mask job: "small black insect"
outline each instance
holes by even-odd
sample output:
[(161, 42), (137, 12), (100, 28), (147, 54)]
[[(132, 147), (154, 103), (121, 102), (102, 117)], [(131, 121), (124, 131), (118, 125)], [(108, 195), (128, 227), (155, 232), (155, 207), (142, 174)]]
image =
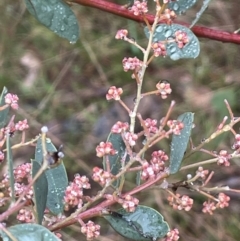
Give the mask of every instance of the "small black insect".
[(47, 160), (50, 167), (54, 167), (59, 165), (60, 163), (61, 165), (62, 160), (64, 156), (64, 155), (63, 151), (62, 153), (63, 145), (61, 145), (56, 152), (48, 152)]

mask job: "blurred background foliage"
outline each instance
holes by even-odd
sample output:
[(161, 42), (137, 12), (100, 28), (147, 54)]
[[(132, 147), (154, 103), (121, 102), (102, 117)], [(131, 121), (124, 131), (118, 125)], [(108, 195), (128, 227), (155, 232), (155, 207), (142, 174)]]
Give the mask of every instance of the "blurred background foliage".
[[(94, 155), (97, 142), (105, 141), (112, 125), (118, 120), (127, 121), (128, 117), (125, 111), (116, 103), (106, 101), (105, 96), (107, 89), (113, 85), (124, 88), (123, 100), (130, 106), (134, 103), (136, 86), (129, 73), (123, 72), (121, 61), (125, 57), (141, 56), (141, 52), (133, 46), (114, 38), (118, 29), (125, 28), (129, 30), (130, 36), (144, 47), (147, 41), (143, 33), (143, 25), (114, 15), (77, 5), (71, 6), (78, 18), (81, 30), (81, 35), (79, 41), (73, 45), (55, 35), (35, 20), (27, 11), (23, 1), (3, 0), (0, 5), (0, 87), (6, 86), (11, 93), (16, 93), (20, 99), (20, 108), (16, 116), (17, 121), (27, 118), (31, 127), (28, 133), (28, 139), (32, 138), (39, 133), (42, 126), (47, 125), (50, 130), (49, 136), (56, 146), (64, 145), (65, 163), (70, 181), (75, 173), (91, 177), (91, 168), (96, 165), (101, 166), (102, 161)], [(186, 111), (191, 111), (195, 113), (195, 127), (193, 131), (193, 142), (197, 145), (205, 138), (215, 130), (217, 126), (228, 113), (224, 103), (224, 98), (228, 100), (236, 116), (240, 114), (239, 100), (240, 92), (240, 46), (229, 43), (223, 43), (207, 39), (200, 39), (201, 45), (200, 56), (196, 59), (173, 61), (167, 58), (158, 58), (148, 67), (144, 85), (144, 92), (153, 90), (158, 81), (165, 79), (171, 83), (173, 91), (172, 95), (164, 102), (159, 96), (153, 96), (143, 99), (140, 109), (143, 118), (155, 118), (160, 119), (165, 114), (171, 100), (175, 100), (176, 104), (172, 117), (175, 118), (180, 114)], [(181, 240), (190, 241), (200, 240), (217, 241), (221, 240), (228, 241), (239, 240), (240, 195), (231, 194), (231, 204), (228, 209), (216, 211), (215, 215), (211, 216), (201, 213), (202, 204), (205, 199), (197, 194), (193, 193), (188, 194), (196, 200), (191, 212), (173, 211), (166, 201), (166, 193), (158, 190), (148, 190), (137, 196), (143, 205), (149, 205), (155, 208), (163, 214), (171, 227), (180, 229)], [(197, 24), (232, 32), (240, 27), (240, 2), (217, 0), (212, 2)], [(240, 189), (240, 166), (238, 159), (229, 168), (222, 168), (213, 165), (208, 168), (215, 171), (212, 185), (230, 185), (234, 188)], [(231, 151), (233, 137), (230, 133), (221, 136), (208, 145), (205, 149), (218, 151), (224, 149)], [(33, 157), (34, 147), (25, 147), (14, 151), (15, 165), (28, 161)], [(86, 240), (81, 234), (79, 225), (75, 225), (70, 228), (64, 229), (62, 233), (64, 240)], [(102, 229), (102, 235), (98, 240), (106, 241), (111, 240), (125, 240), (105, 224)], [(200, 2), (179, 19), (191, 23), (201, 6)], [(206, 154), (197, 153), (187, 161), (191, 163), (209, 158)], [(169, 152), (169, 141), (163, 141), (150, 150), (164, 149)], [(188, 172), (183, 172), (172, 177), (172, 181), (178, 181), (185, 177)], [(91, 195), (95, 194), (101, 188), (96, 184), (92, 183)], [(135, 177), (129, 176), (128, 188), (132, 188)], [(116, 1), (123, 6), (126, 2)], [(240, 131), (237, 125), (235, 131)], [(196, 170), (191, 170), (194, 175)]]

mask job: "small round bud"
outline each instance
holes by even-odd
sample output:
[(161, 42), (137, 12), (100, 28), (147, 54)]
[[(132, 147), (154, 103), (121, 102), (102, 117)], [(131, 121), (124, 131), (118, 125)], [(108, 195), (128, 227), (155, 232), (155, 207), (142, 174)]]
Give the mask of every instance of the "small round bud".
[(189, 181), (192, 177), (192, 175), (191, 174), (187, 174), (187, 178)]
[(47, 133), (48, 131), (48, 127), (47, 126), (43, 126), (41, 129), (42, 134), (43, 133)]

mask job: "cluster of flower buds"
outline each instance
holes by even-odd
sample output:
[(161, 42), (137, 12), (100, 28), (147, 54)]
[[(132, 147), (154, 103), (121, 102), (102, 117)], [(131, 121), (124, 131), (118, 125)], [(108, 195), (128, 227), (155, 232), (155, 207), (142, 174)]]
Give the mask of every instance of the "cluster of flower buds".
[[(0, 129), (0, 149), (4, 144), (6, 139), (6, 135), (7, 135), (14, 136), (12, 135), (16, 132), (14, 131), (24, 131), (29, 128), (29, 127), (27, 119), (25, 119), (22, 121), (20, 121), (15, 124), (14, 122), (14, 118), (12, 118), (8, 124), (8, 125)], [(3, 155), (1, 158), (0, 156), (0, 162), (4, 159)]]
[[(28, 188), (26, 184), (22, 183), (15, 182), (14, 185), (15, 196), (18, 197), (24, 193), (25, 195), (23, 199), (24, 200), (29, 199), (27, 200), (32, 200), (33, 198), (33, 188), (34, 187)], [(11, 196), (11, 194), (10, 187), (9, 188), (9, 192)]]
[(165, 152), (164, 152), (160, 150), (159, 151), (155, 151), (152, 153), (152, 157), (150, 161), (150, 163), (146, 162), (143, 163), (142, 168), (141, 179), (144, 180), (152, 179), (156, 177), (156, 175), (165, 170), (165, 162), (169, 159)]
[(165, 43), (161, 42), (156, 42), (152, 43), (152, 47), (151, 45), (153, 52), (154, 50), (154, 56), (157, 57), (162, 56), (166, 56), (167, 54), (166, 47)]
[(161, 16), (161, 20), (165, 20), (168, 25), (169, 23), (169, 26), (172, 22), (177, 16), (175, 12), (173, 10), (169, 9), (165, 9), (163, 14)]
[(127, 195), (123, 198), (118, 198), (117, 201), (120, 205), (121, 204), (124, 209), (128, 212), (134, 212), (139, 203), (139, 200), (135, 198), (130, 195)]
[(157, 121), (156, 119), (146, 118), (148, 119), (144, 120), (144, 124), (147, 129), (148, 129), (149, 133), (155, 133), (153, 134), (157, 133), (158, 129), (157, 125)]
[(15, 181), (20, 183), (25, 181), (24, 180), (24, 179), (28, 180), (28, 182), (30, 181), (31, 177), (31, 165), (32, 167), (31, 163), (24, 163), (20, 165), (15, 168), (13, 172), (14, 173), (14, 177)]
[(206, 201), (203, 203), (203, 207), (202, 212), (205, 213), (210, 213), (208, 214), (212, 215), (214, 210), (216, 210), (216, 204), (214, 202)]
[(198, 167), (198, 171), (197, 169), (196, 174), (197, 175), (203, 180), (205, 180), (208, 174), (209, 174), (209, 170), (204, 170), (203, 167), (199, 166), (201, 167)]
[(116, 35), (115, 36), (116, 39), (120, 39), (125, 40), (127, 39), (128, 31), (129, 30), (123, 29), (119, 30), (118, 30)]
[(172, 93), (172, 89), (171, 88), (170, 83), (169, 83), (166, 81), (161, 81), (156, 85), (156, 89), (157, 88), (159, 92), (158, 94), (160, 94), (162, 98), (162, 99), (166, 99), (168, 95)]
[(151, 156), (152, 156), (152, 159), (149, 161), (153, 164), (156, 164), (162, 167), (164, 166), (166, 161), (168, 161), (169, 158), (168, 157), (164, 151), (160, 150), (156, 151), (154, 151)]
[(148, 12), (147, 1), (143, 0), (142, 2), (137, 0), (135, 0), (133, 4), (129, 10), (132, 12), (133, 12), (133, 14), (137, 16), (140, 15), (144, 14)]
[(110, 182), (113, 176), (111, 173), (107, 172), (102, 169), (98, 167), (94, 167), (93, 169), (93, 173), (92, 178), (95, 182), (97, 182), (102, 186), (103, 186)]
[(5, 96), (5, 103), (9, 105), (9, 107), (10, 105), (12, 109), (18, 109), (19, 105), (18, 107), (18, 101), (19, 99), (17, 95), (9, 93), (8, 92)]
[(18, 213), (16, 218), (21, 222), (26, 223), (33, 223), (35, 220), (32, 210), (31, 210), (27, 208), (22, 208), (24, 209), (20, 209)]
[(116, 88), (116, 86), (111, 86), (113, 87), (110, 87), (107, 94), (106, 95), (106, 99), (109, 100), (113, 99), (117, 101), (121, 99), (120, 97), (123, 92), (122, 88)]
[(230, 197), (223, 193), (219, 193), (218, 198), (219, 202), (217, 204), (217, 208), (224, 208), (229, 206)]
[(125, 132), (129, 129), (129, 124), (126, 122), (124, 123), (120, 121), (118, 121), (118, 122), (114, 124), (111, 130), (112, 133), (119, 134)]
[(217, 164), (220, 165), (226, 166), (230, 166), (230, 162), (229, 161), (231, 157), (231, 155), (226, 152), (228, 151), (224, 150), (221, 150), (219, 153), (218, 157), (217, 155), (218, 159)]
[(168, 197), (169, 204), (173, 207), (173, 209), (177, 210), (181, 210), (190, 211), (193, 205), (193, 198), (192, 200), (189, 196), (185, 195), (181, 196), (180, 194), (176, 194), (175, 196), (172, 195)]
[(86, 234), (87, 240), (91, 240), (97, 238), (100, 234), (100, 225), (98, 225), (91, 221), (87, 221), (89, 222), (85, 224), (85, 225), (81, 227), (81, 231), (85, 236)]
[(166, 236), (163, 240), (164, 241), (175, 241), (179, 240), (179, 233), (178, 229), (174, 229), (170, 231), (169, 231)]
[(137, 72), (138, 72), (141, 67), (143, 63), (143, 62), (138, 59), (137, 57), (131, 58), (132, 57), (127, 58), (125, 57), (122, 62), (123, 64), (123, 68), (125, 72), (130, 71), (128, 70), (133, 70)]
[(115, 151), (111, 142), (105, 142), (107, 143), (101, 142), (100, 143), (96, 148), (96, 154), (98, 157), (102, 157), (106, 155), (115, 155), (116, 153), (116, 149)]
[[(26, 187), (31, 180), (31, 164), (29, 163), (25, 163), (20, 165), (13, 170), (15, 183), (14, 184), (14, 193), (16, 197), (18, 197), (24, 193), (25, 195), (24, 199), (22, 200), (27, 200), (25, 199), (31, 200), (33, 197), (33, 191), (32, 186), (30, 189)], [(9, 176), (5, 174), (3, 180), (1, 180), (0, 185), (2, 190), (4, 190), (5, 194), (5, 196), (10, 196), (12, 195), (11, 191), (10, 186)]]
[(202, 212), (205, 213), (209, 213), (211, 215), (214, 213), (212, 212), (218, 208), (224, 208), (229, 206), (230, 197), (223, 193), (219, 193), (218, 196), (218, 202), (216, 203), (211, 201), (207, 201), (203, 203), (203, 207)]
[(177, 120), (169, 120), (168, 119), (167, 124), (171, 131), (176, 135), (180, 135), (181, 131), (184, 127), (184, 124), (181, 122)]
[(81, 208), (83, 203), (83, 189), (90, 189), (91, 187), (89, 183), (89, 179), (85, 176), (81, 176), (78, 174), (76, 174), (73, 181), (69, 185), (66, 189), (65, 192), (64, 200), (65, 206), (65, 210), (69, 210), (70, 207), (76, 207)]
[(138, 135), (133, 133), (127, 132), (125, 132), (123, 136), (125, 141), (131, 146), (134, 146), (136, 143), (137, 138), (138, 140)]
[(180, 30), (179, 30), (175, 32), (175, 40), (179, 48), (183, 48), (189, 41), (189, 39), (186, 32), (184, 32)]
[(19, 122), (15, 124), (15, 130), (22, 131), (23, 131), (29, 128), (29, 127), (27, 119), (22, 120), (24, 121), (19, 121)]

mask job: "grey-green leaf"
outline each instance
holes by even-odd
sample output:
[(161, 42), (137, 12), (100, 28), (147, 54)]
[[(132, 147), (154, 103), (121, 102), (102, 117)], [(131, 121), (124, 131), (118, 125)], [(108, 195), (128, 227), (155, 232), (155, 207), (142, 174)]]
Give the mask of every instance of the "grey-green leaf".
[[(7, 121), (7, 117), (9, 112), (9, 107), (7, 107), (7, 108), (1, 111), (0, 112), (0, 128), (2, 128), (6, 125)], [(5, 99), (4, 99), (6, 95), (8, 92), (7, 88), (5, 87), (4, 87), (1, 94), (0, 99), (0, 107), (5, 105)]]
[(25, 0), (26, 6), (30, 13), (44, 25), (55, 33), (59, 36), (68, 39), (70, 43), (74, 43), (78, 40), (79, 36), (79, 28), (77, 19), (70, 7), (62, 0)]
[(103, 216), (106, 219), (116, 232), (125, 237), (133, 240), (144, 241), (156, 240), (165, 236), (169, 232), (169, 228), (168, 223), (164, 221), (163, 217), (160, 213), (153, 209), (146, 206), (139, 205), (133, 213), (126, 212), (124, 209), (121, 209), (116, 212), (114, 212), (110, 215)]
[[(172, 60), (177, 60), (187, 58), (195, 58), (199, 55), (200, 51), (200, 46), (199, 42), (197, 38), (190, 29), (184, 26), (177, 24), (168, 25), (166, 24), (162, 24), (158, 25), (154, 33), (153, 38), (153, 42), (157, 42), (169, 40), (166, 44), (166, 48), (167, 54)], [(175, 38), (175, 34), (177, 31), (181, 31), (187, 34), (188, 39), (189, 41), (186, 45), (181, 48), (179, 48), (177, 44), (174, 40)], [(144, 30), (147, 37), (149, 38), (149, 31), (147, 27)]]
[[(46, 206), (48, 191), (48, 184), (45, 172), (43, 172), (35, 182), (33, 186), (34, 194), (34, 201), (36, 210), (37, 220), (38, 224), (41, 224)], [(32, 178), (36, 175), (41, 168), (41, 166), (38, 161), (32, 160)]]
[(65, 167), (63, 163), (64, 162), (60, 163), (57, 167), (49, 169), (46, 171), (46, 175), (48, 183), (48, 188), (47, 205), (48, 209), (54, 214), (56, 215), (62, 213), (64, 207), (63, 200), (66, 188), (68, 185), (68, 179)]
[[(121, 135), (119, 134), (110, 133), (109, 137), (108, 137), (107, 141), (112, 143), (113, 147), (117, 152), (115, 155), (109, 155), (110, 169), (111, 173), (114, 175), (118, 174), (120, 171), (122, 167), (122, 162), (126, 153), (126, 147)], [(103, 166), (105, 171), (107, 170), (106, 159), (104, 156), (103, 161)], [(119, 185), (119, 180), (117, 180), (112, 184), (116, 189)], [(126, 156), (125, 162), (126, 164), (129, 159), (129, 156)]]
[[(48, 169), (45, 173), (47, 178), (48, 186), (47, 204), (47, 208), (54, 214), (58, 214), (63, 212), (64, 205), (63, 204), (63, 200), (65, 192), (65, 190), (68, 185), (68, 179), (65, 167), (62, 161), (58, 166)], [(42, 164), (43, 160), (42, 140), (40, 137), (37, 142), (37, 143), (35, 151), (35, 160), (41, 164)], [(49, 138), (47, 138), (46, 141), (46, 146), (47, 152), (51, 153), (52, 152), (56, 152), (57, 150)]]
[(182, 14), (184, 13), (190, 8), (198, 1), (196, 0), (170, 0), (168, 4), (168, 8), (174, 10), (176, 14)]
[(6, 142), (7, 152), (7, 156), (8, 170), (8, 174), (10, 182), (11, 195), (11, 199), (13, 203), (15, 200), (15, 192), (14, 185), (15, 181), (14, 183), (13, 165), (12, 151), (11, 147), (10, 136), (8, 133)]
[(186, 112), (178, 117), (177, 121), (178, 120), (184, 123), (184, 127), (181, 131), (180, 135), (177, 135), (173, 134), (171, 145), (170, 163), (169, 170), (170, 168), (170, 173), (173, 174), (177, 172), (180, 169), (184, 154), (187, 148), (187, 147), (191, 133), (192, 128), (194, 119), (194, 113), (188, 112)]
[[(21, 241), (61, 241), (55, 235), (46, 228), (40, 225), (36, 224), (18, 224), (7, 229), (15, 238), (16, 240)], [(3, 241), (14, 241), (2, 230), (0, 230), (0, 235), (3, 239)]]

